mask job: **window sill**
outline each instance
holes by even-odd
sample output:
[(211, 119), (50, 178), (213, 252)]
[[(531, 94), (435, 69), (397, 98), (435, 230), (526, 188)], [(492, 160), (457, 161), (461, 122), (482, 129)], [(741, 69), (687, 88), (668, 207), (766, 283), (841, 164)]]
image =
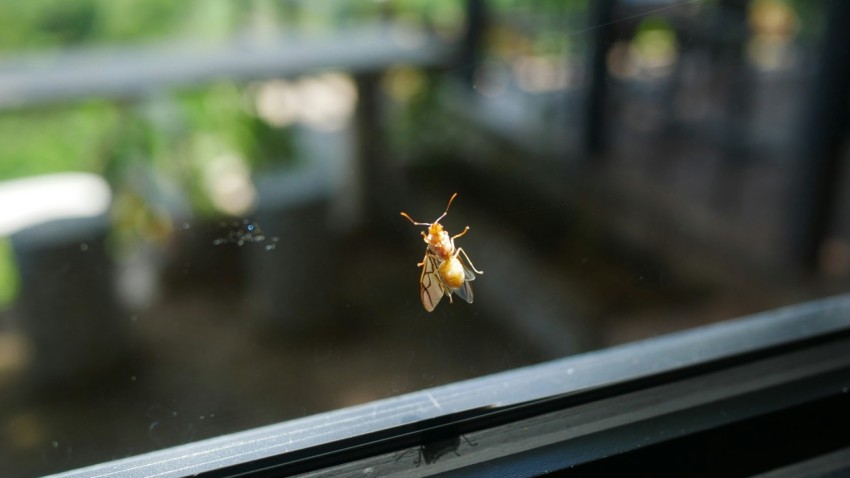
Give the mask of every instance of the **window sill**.
[[(401, 473), (416, 469), (418, 474), (446, 473), (533, 476), (558, 470), (595, 474), (628, 470), (637, 460), (643, 467), (674, 474), (693, 474), (699, 464), (699, 474), (754, 473), (795, 466), (825, 455), (845, 471), (850, 465), (830, 455), (850, 446), (850, 437), (839, 434), (849, 426), (847, 413), (850, 396), (850, 296), (841, 296), (483, 377), (63, 473), (61, 477), (158, 476), (260, 476), (333, 471), (340, 476)], [(806, 435), (806, 425), (828, 424), (813, 435)], [(798, 430), (789, 450), (787, 430)], [(757, 436), (763, 443), (750, 443)]]

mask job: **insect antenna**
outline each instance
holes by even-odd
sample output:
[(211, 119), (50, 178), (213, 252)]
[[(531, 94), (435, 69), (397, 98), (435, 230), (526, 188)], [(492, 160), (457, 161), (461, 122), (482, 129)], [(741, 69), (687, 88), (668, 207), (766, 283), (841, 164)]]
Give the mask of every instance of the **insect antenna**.
[(451, 204), (457, 195), (457, 193), (454, 193), (451, 197), (444, 212), (433, 223), (437, 223), (443, 218), (447, 215), (449, 209)]
[(407, 213), (403, 212), (399, 213), (413, 224), (419, 226), (430, 226), (430, 223), (426, 223), (418, 222), (414, 221)]
[[(437, 223), (443, 218), (447, 215), (450, 206), (453, 201), (457, 195), (455, 192), (450, 199), (444, 212), (433, 222)], [(413, 224), (419, 226), (429, 226), (434, 223), (418, 222), (414, 220), (405, 212), (401, 212), (400, 214), (407, 219)]]

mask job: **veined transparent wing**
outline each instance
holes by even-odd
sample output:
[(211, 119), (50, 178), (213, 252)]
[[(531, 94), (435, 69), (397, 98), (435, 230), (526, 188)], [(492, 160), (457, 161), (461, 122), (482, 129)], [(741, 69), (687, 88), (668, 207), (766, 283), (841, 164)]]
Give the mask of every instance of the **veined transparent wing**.
[(437, 270), (439, 265), (436, 258), (427, 253), (423, 261), (423, 268), (420, 279), (420, 295), (424, 308), (429, 312), (433, 311), (445, 294), (446, 290), (441, 281)]
[(470, 262), (468, 257), (463, 250), (463, 254), (458, 256), (459, 259), (463, 267), (464, 273), (464, 277), (465, 281), (472, 281), (476, 279), (476, 275)]
[(468, 281), (472, 279), (467, 279), (460, 288), (456, 289), (451, 289), (451, 291), (459, 297), (469, 303), (473, 303), (473, 293), (470, 282)]
[(464, 283), (459, 289), (451, 289), (451, 291), (459, 297), (469, 303), (473, 303), (473, 291), (470, 282), (476, 279), (476, 275), (466, 253), (462, 249), (458, 251), (464, 254), (458, 254), (459, 259), (463, 268), (464, 274)]
[(475, 280), (476, 276), (476, 275), (467, 264), (462, 261), (463, 268), (464, 272), (464, 278), (466, 282)]

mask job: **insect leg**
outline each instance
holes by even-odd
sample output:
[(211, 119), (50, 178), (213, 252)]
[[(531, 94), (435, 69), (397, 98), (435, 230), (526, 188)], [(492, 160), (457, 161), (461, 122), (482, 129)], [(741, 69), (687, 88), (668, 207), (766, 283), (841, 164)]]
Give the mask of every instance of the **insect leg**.
[(425, 255), (423, 259), (420, 263), (417, 263), (417, 267), (421, 267), (424, 266), (426, 262), (429, 258), (437, 261), (441, 260), (438, 257), (431, 253), (426, 249), (426, 251)]
[(466, 253), (462, 248), (458, 248), (456, 254), (464, 253), (463, 254), (467, 262), (473, 270), (475, 272), (479, 274), (483, 274), (483, 271), (480, 271), (476, 269)]
[(451, 240), (454, 241), (454, 239), (458, 238), (466, 234), (469, 230), (470, 229), (469, 226), (466, 226), (464, 230), (460, 233), (456, 235), (451, 237)]

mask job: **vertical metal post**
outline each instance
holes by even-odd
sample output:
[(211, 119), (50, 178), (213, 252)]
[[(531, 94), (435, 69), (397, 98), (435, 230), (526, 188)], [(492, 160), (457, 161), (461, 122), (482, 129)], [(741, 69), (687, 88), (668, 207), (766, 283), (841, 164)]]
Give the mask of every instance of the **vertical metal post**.
[(747, 144), (750, 133), (750, 120), (753, 108), (753, 81), (746, 62), (745, 51), (747, 37), (747, 12), (749, 0), (722, 0), (719, 5), (719, 12), (715, 26), (719, 35), (712, 49), (715, 62), (719, 67), (717, 73), (721, 91), (726, 97), (726, 118), (722, 124), (720, 149), (722, 153), (722, 162), (717, 181), (713, 186), (713, 200), (724, 210), (739, 210), (743, 185), (742, 171), (749, 164), (751, 157)]
[(383, 130), (384, 120), (381, 108), (380, 73), (364, 73), (358, 75), (355, 80), (357, 87), (358, 96), (355, 114), (354, 133), (357, 175), (359, 176), (359, 210), (362, 214), (361, 219), (373, 226), (384, 224), (397, 219), (398, 213), (396, 205), (387, 198), (397, 197), (399, 188), (403, 188), (401, 173), (398, 165), (392, 164), (384, 146), (385, 139)]
[(584, 143), (585, 162), (598, 162), (598, 157), (605, 152), (608, 143), (605, 113), (609, 87), (607, 63), (607, 55), (614, 38), (613, 12), (616, 0), (599, 0), (591, 3), (591, 9), (589, 18), (592, 35), (592, 42), (589, 60), (590, 83), (588, 87), (586, 107), (587, 116)]
[(458, 59), (459, 65), (459, 71), (462, 76), (462, 82), (472, 88), (475, 83), (475, 73), (481, 55), (483, 36), (486, 25), (486, 8), (483, 0), (467, 0), (466, 5), (466, 25), (464, 37), (461, 45)]
[(813, 271), (817, 269), (820, 247), (829, 230), (834, 211), (840, 174), (842, 146), (846, 137), (850, 107), (850, 30), (845, 23), (850, 16), (850, 2), (843, 0), (831, 0), (826, 11), (827, 22), (818, 70), (812, 78), (811, 94), (801, 128), (803, 132), (797, 159), (797, 172), (790, 199), (791, 205), (790, 242), (793, 259), (805, 268)]

